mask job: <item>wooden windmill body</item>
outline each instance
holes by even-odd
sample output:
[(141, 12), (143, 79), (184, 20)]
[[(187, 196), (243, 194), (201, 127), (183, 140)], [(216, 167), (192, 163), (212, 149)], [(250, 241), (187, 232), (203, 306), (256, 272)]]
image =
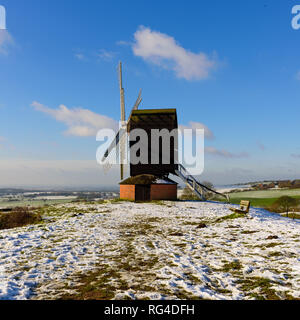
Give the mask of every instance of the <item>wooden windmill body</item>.
[[(178, 128), (177, 115), (176, 109), (144, 109), (140, 110), (136, 110), (132, 112), (128, 122), (128, 126), (129, 140), (132, 141), (131, 134), (135, 129), (143, 129), (147, 134), (148, 139), (147, 144), (147, 156), (148, 160), (146, 164), (142, 163), (130, 163), (130, 177), (120, 183), (120, 198), (138, 201), (165, 200), (173, 200), (177, 199), (177, 184), (169, 178), (169, 174), (175, 174), (178, 168), (177, 159), (177, 151), (178, 137), (176, 133), (170, 140), (170, 147), (167, 156), (164, 152), (162, 142), (162, 138), (158, 140), (158, 148), (157, 161), (153, 164), (153, 154), (152, 137), (151, 130), (167, 130), (169, 133)], [(131, 160), (135, 156), (133, 146), (139, 141), (134, 141), (129, 144), (130, 150), (130, 156)], [(171, 160), (164, 163), (163, 159), (165, 155)]]

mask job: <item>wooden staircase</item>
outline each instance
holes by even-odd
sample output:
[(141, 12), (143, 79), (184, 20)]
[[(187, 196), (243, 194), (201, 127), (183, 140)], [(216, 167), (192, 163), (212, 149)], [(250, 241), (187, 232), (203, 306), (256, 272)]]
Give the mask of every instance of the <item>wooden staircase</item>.
[(226, 198), (227, 202), (229, 202), (229, 196), (218, 192), (209, 188), (206, 186), (197, 181), (195, 177), (188, 173), (188, 171), (180, 164), (178, 164), (178, 170), (175, 171), (177, 176), (181, 178), (185, 183), (200, 199), (204, 201), (206, 200), (205, 195), (205, 191), (208, 191)]

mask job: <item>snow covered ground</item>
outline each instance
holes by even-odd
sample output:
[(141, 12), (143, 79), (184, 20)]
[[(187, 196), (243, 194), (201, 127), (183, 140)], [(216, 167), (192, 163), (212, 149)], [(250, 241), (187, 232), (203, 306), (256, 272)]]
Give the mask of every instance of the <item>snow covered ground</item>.
[(0, 299), (56, 299), (66, 294), (76, 294), (81, 275), (100, 270), (106, 270), (96, 276), (102, 279), (98, 284), (110, 291), (110, 298), (117, 299), (190, 299), (194, 298), (213, 299), (300, 298), (300, 222), (269, 213), (261, 209), (251, 209), (248, 216), (232, 219), (219, 219), (232, 213), (227, 204), (192, 202), (187, 201), (140, 204), (127, 202), (95, 204), (73, 203), (51, 206), (43, 212), (45, 224), (0, 231)]

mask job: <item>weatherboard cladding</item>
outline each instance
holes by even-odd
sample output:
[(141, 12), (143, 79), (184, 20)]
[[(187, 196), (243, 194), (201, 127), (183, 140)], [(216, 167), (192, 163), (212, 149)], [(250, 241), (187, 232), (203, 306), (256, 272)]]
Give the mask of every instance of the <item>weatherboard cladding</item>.
[[(175, 138), (171, 138), (170, 149), (170, 164), (163, 164), (162, 159), (163, 150), (162, 149), (162, 141), (160, 141), (159, 160), (159, 164), (151, 164), (151, 156), (152, 152), (151, 147), (151, 129), (158, 129), (160, 130), (165, 129), (171, 131), (178, 128), (177, 114), (176, 109), (145, 109), (141, 110), (136, 110), (132, 112), (129, 121), (128, 130), (129, 132), (135, 129), (142, 129), (146, 131), (148, 135), (148, 164), (130, 164), (130, 175), (134, 176), (142, 174), (152, 174), (158, 176), (168, 175), (170, 173), (174, 173), (178, 168), (177, 163), (177, 153), (175, 153), (176, 147), (178, 144), (178, 137), (176, 134)], [(130, 147), (139, 142), (135, 141), (130, 143)]]

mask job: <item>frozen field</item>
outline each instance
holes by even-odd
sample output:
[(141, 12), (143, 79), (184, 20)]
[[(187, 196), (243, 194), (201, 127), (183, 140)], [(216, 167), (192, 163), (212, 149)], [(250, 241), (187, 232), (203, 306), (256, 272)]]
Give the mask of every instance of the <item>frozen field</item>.
[[(56, 299), (64, 295), (74, 296), (80, 288), (84, 298), (95, 297), (96, 292), (102, 292), (101, 297), (109, 299), (239, 299), (277, 299), (300, 298), (300, 222), (271, 214), (261, 209), (251, 209), (247, 217), (228, 219), (231, 212), (227, 204), (193, 202), (172, 202), (141, 204), (124, 202), (116, 203), (108, 203), (99, 204), (70, 203), (50, 207), (42, 213), (47, 220), (44, 224), (15, 229), (0, 231), (0, 299)], [(80, 276), (90, 272), (94, 275), (93, 280), (83, 294), (78, 282), (82, 281)]]

